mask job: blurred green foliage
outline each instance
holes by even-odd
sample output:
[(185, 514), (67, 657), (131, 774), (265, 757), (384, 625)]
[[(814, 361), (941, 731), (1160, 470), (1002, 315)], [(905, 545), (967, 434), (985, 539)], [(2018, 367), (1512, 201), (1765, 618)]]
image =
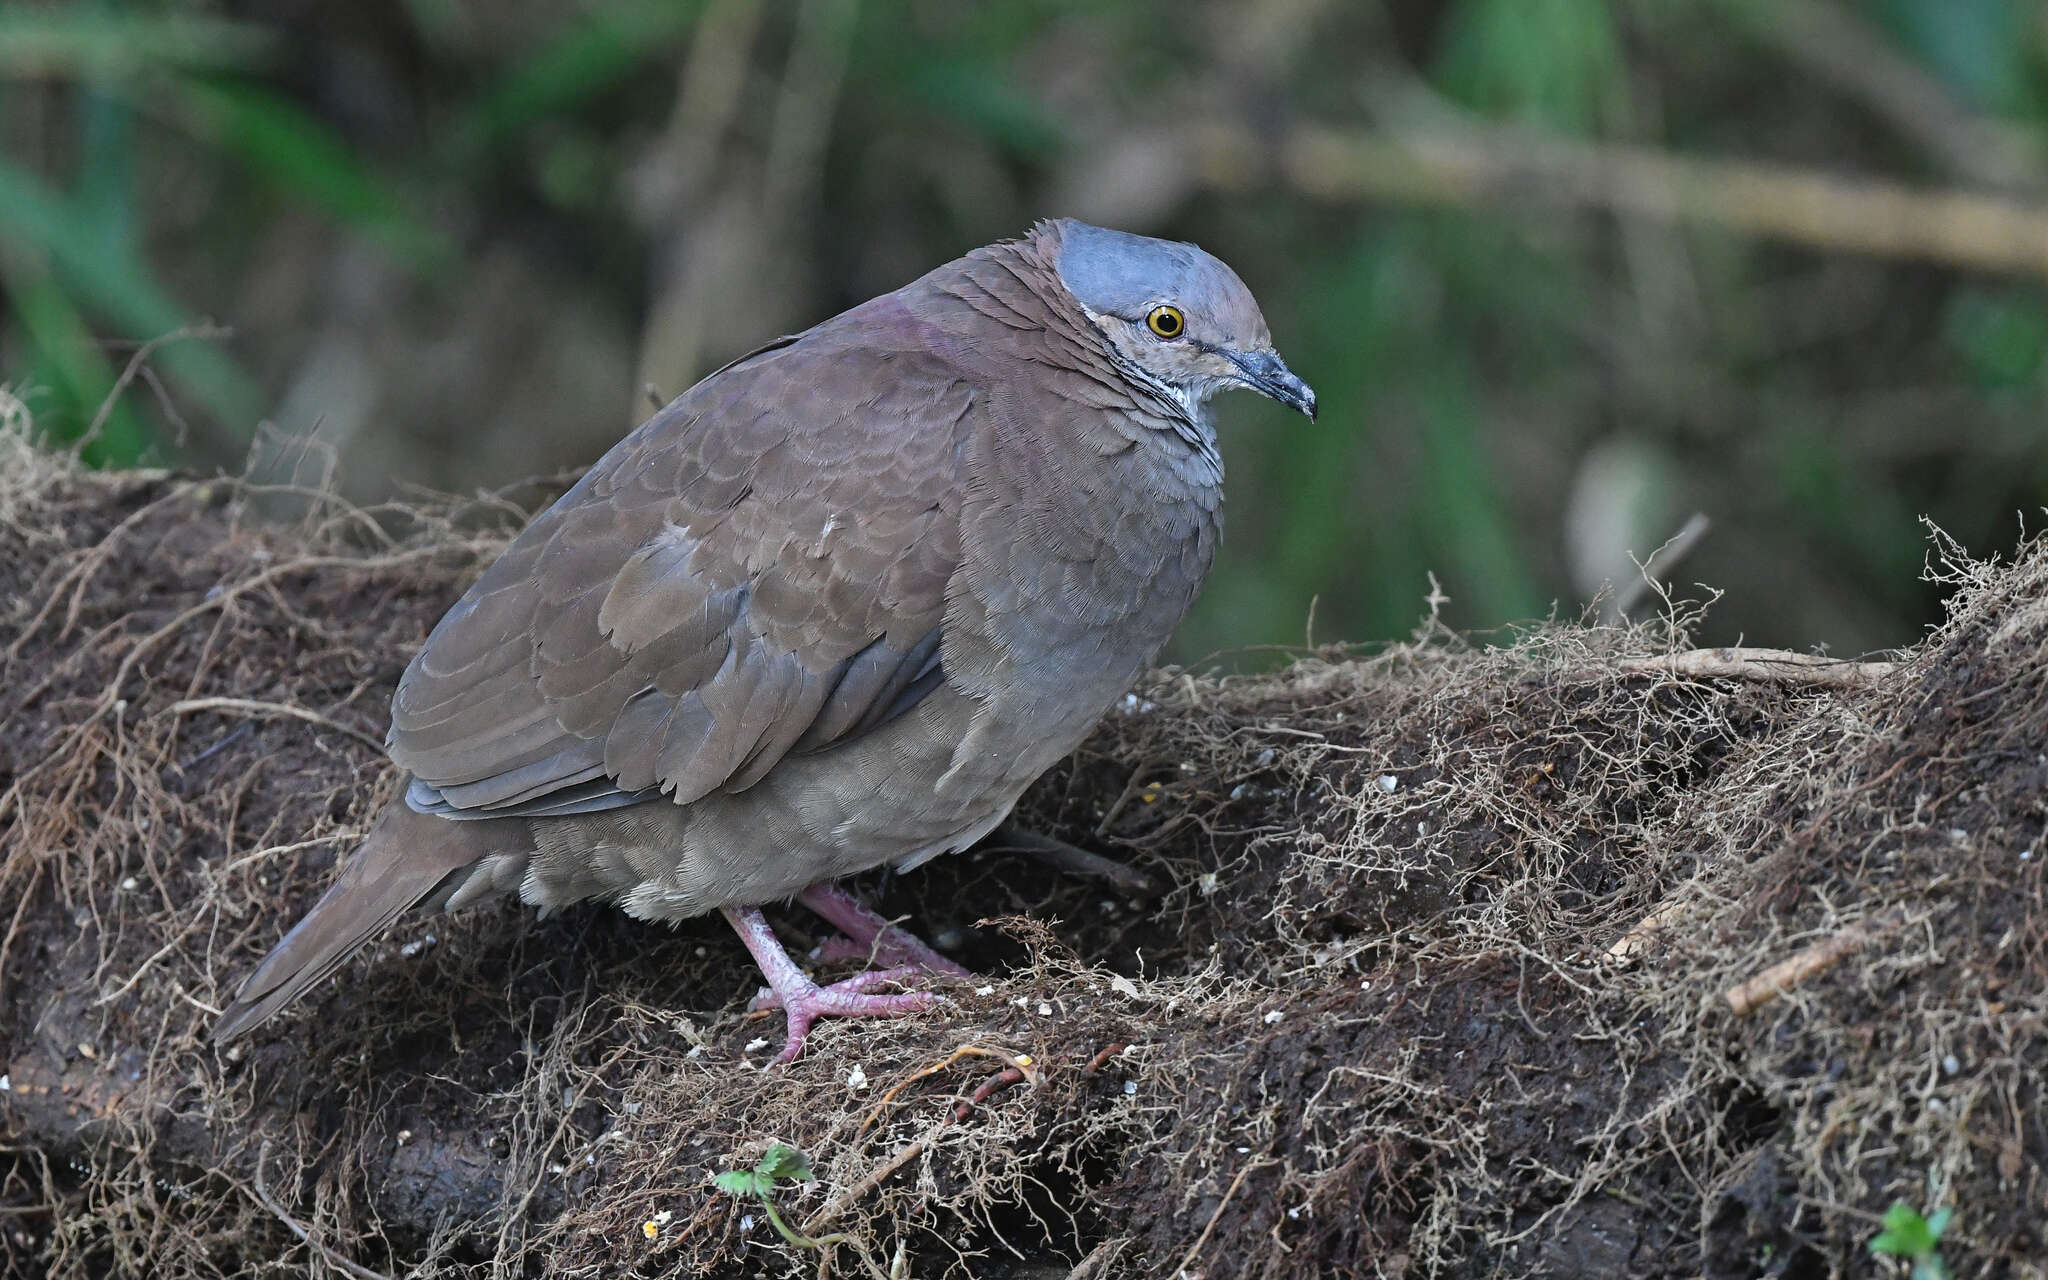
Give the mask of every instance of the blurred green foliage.
[[(1254, 283), (1289, 361), (1318, 387), (1326, 413), (1311, 429), (1253, 402), (1223, 406), (1232, 493), (1226, 556), (1178, 652), (1301, 639), (1314, 599), (1316, 639), (1370, 639), (1408, 632), (1435, 575), (1465, 627), (1575, 610), (1700, 509), (1717, 527), (1676, 577), (1728, 588), (1714, 638), (1855, 649), (1910, 640), (1936, 608), (1919, 574), (1925, 513), (1981, 550), (2008, 543), (2048, 490), (2048, 435), (2040, 426), (2048, 314), (2042, 283), (1773, 246), (1710, 228), (1452, 199), (1411, 208), (1331, 200), (1281, 180), (1226, 181), (1200, 156), (1204, 130), (1225, 123), (1276, 143), (1293, 127), (1495, 129), (1886, 176), (1918, 186), (1986, 185), (1973, 138), (1999, 141), (2003, 195), (2033, 203), (2048, 189), (2048, 18), (2029, 0), (1395, 0), (1382, 3), (1022, 0), (996, 2), (544, 0), (510, 9), (446, 0), (373, 6), (82, 2), (0, 8), (0, 380), (27, 396), (41, 430), (105, 466), (164, 461), (237, 467), (259, 422), (333, 439), (357, 492), (413, 480), (465, 487), (595, 456), (647, 402), (629, 369), (660, 367), (663, 310), (711, 317), (675, 362), (694, 371), (1050, 213), (1075, 213), (1204, 242)], [(137, 347), (210, 318), (237, 334), (166, 341), (120, 397), (112, 395)], [(617, 399), (596, 405), (562, 369), (602, 370)], [(1980, 130), (1953, 147), (1928, 139), (1950, 116)], [(752, 263), (733, 284), (705, 261)]]

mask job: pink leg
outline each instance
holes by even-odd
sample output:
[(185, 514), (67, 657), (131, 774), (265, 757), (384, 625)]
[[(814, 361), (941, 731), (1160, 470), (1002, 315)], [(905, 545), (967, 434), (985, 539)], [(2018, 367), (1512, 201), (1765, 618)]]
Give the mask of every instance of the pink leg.
[(962, 978), (973, 977), (972, 972), (939, 952), (913, 934), (891, 923), (836, 883), (826, 882), (809, 886), (798, 897), (810, 909), (840, 929), (851, 943), (851, 948), (827, 942), (818, 951), (819, 959), (858, 958), (893, 966), (910, 966), (935, 974)]
[(924, 990), (886, 995), (867, 994), (870, 987), (909, 979), (918, 972), (911, 967), (871, 970), (827, 987), (818, 987), (789, 957), (758, 907), (728, 907), (720, 909), (755, 959), (773, 993), (771, 1002), (762, 1007), (783, 1007), (787, 1012), (787, 1043), (774, 1062), (785, 1065), (800, 1054), (810, 1025), (820, 1016), (889, 1017), (922, 1011), (936, 1002), (938, 997)]

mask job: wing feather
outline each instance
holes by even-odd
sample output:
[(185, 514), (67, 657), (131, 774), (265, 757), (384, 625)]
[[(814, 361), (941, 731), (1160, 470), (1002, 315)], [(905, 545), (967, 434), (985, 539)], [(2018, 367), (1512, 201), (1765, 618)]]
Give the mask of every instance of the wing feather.
[(973, 380), (923, 341), (908, 315), (885, 299), (712, 375), (620, 442), (579, 484), (529, 526), (436, 628), (409, 668), (394, 699), (390, 751), (416, 777), (407, 797), (413, 807), (455, 817), (584, 812), (665, 793), (679, 803), (756, 784), (790, 753), (823, 750), (898, 716), (935, 686), (947, 583), (960, 564), (955, 463), (979, 399)]

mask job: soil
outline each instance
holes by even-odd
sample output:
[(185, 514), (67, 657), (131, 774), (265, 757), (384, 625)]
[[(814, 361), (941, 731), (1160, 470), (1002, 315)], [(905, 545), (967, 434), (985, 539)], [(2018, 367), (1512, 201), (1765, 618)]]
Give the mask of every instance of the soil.
[[(1688, 650), (1694, 611), (1629, 628), (1557, 623), (1478, 641), (1425, 622), (1413, 643), (1369, 654), (1322, 649), (1260, 677), (1161, 671), (1027, 797), (1023, 825), (1127, 863), (1157, 886), (1142, 898), (993, 847), (857, 886), (980, 973), (936, 1012), (891, 1022), (823, 1023), (794, 1067), (764, 1070), (781, 1029), (742, 1012), (759, 976), (721, 922), (652, 927), (596, 906), (537, 919), (514, 904), (408, 919), (239, 1051), (218, 1054), (205, 1037), (229, 990), (319, 893), (396, 780), (378, 747), (391, 687), (434, 621), (537, 499), (535, 491), (371, 509), (221, 480), (89, 474), (0, 437), (0, 1265), (17, 1275), (691, 1275), (1815, 1277), (1883, 1272), (1867, 1247), (1892, 1202), (1955, 1210), (1941, 1249), (1957, 1275), (2043, 1277), (2048, 1248), (2048, 906), (2041, 841), (2048, 785), (2048, 548), (2031, 543), (2013, 565), (1978, 564), (1936, 539), (1951, 621), (1888, 665), (1837, 666)], [(804, 1151), (817, 1178), (776, 1193), (783, 1218), (827, 1244), (787, 1245), (759, 1206), (710, 1185), (780, 1141)], [(770, 913), (793, 945), (822, 937), (820, 923), (794, 907)]]

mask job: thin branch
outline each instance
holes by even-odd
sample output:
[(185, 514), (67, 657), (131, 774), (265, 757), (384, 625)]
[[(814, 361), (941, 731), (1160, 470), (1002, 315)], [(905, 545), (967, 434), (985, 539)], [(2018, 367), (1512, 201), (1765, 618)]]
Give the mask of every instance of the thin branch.
[(1239, 1170), (1201, 1232), (1181, 1260), (1173, 1274), (1178, 1275), (1187, 1274), (1210, 1237), (1223, 1212), (1249, 1175), (1253, 1172), (1274, 1164), (1272, 1159), (1261, 1159), (1249, 1162)]
[(370, 747), (381, 755), (386, 751), (383, 741), (366, 732), (309, 709), (287, 704), (240, 698), (217, 696), (180, 701), (165, 709), (162, 714), (174, 715), (207, 711), (239, 711), (254, 715), (277, 716), (296, 718), (343, 733)]
[(1697, 546), (1711, 528), (1711, 520), (1703, 513), (1695, 512), (1678, 531), (1655, 551), (1640, 565), (1638, 578), (1627, 584), (1613, 600), (1611, 607), (1611, 618), (1617, 621), (1625, 619), (1646, 593), (1658, 590), (1676, 568)]
[(314, 1237), (308, 1229), (270, 1195), (265, 1185), (264, 1168), (272, 1145), (267, 1139), (260, 1146), (255, 1168), (252, 1192), (258, 1202), (275, 1216), (304, 1243), (319, 1254), (330, 1264), (361, 1280), (392, 1280), (389, 1276), (357, 1263), (335, 1251)]
[(1618, 665), (1623, 675), (1656, 674), (1698, 679), (1716, 678), (1781, 682), (1849, 689), (1866, 688), (1890, 677), (1897, 668), (1897, 663), (1833, 659), (1827, 656), (1753, 647), (1728, 647), (1685, 651), (1652, 657), (1625, 660)]
[(112, 387), (104, 397), (87, 429), (69, 448), (74, 459), (99, 436), (119, 401), (143, 370), (150, 357), (163, 346), (183, 340), (221, 340), (232, 336), (232, 330), (209, 323), (203, 323), (178, 328), (142, 343), (132, 354)]
[(1896, 912), (1845, 929), (1802, 950), (1724, 992), (1724, 998), (1736, 1016), (1745, 1016), (1825, 971), (1899, 927), (1904, 921)]
[(1194, 160), (1206, 183), (1219, 189), (1243, 192), (1281, 180), (1308, 197), (1335, 202), (1388, 201), (1408, 204), (1465, 206), (1527, 202), (1567, 209), (1629, 214), (1670, 222), (1695, 222), (1822, 251), (1935, 262), (1969, 270), (2048, 278), (2048, 208), (2036, 202), (1955, 190), (1921, 190), (1887, 179), (1830, 174), (1802, 167), (1758, 161), (1685, 157), (1648, 147), (1573, 141), (1497, 127), (1400, 134), (1304, 125), (1275, 140), (1229, 124), (1215, 124), (1194, 136)]
[(1915, 145), (1927, 161), (1961, 179), (2010, 189), (2039, 184), (2042, 154), (2021, 129), (1970, 111), (1950, 90), (1854, 10), (1833, 0), (1732, 0), (1726, 5), (1757, 35), (1793, 63), (1884, 118), (1892, 128)]

